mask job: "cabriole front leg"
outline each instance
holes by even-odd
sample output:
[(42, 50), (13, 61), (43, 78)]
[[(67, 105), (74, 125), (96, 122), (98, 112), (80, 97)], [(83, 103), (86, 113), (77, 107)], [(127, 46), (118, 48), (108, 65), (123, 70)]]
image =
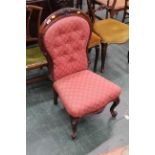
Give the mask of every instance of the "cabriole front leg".
[(119, 103), (120, 101), (119, 96), (113, 103), (110, 109), (110, 110), (112, 117), (116, 117), (118, 113), (116, 113), (118, 112), (114, 110)]
[(71, 121), (72, 131), (71, 138), (74, 139), (76, 138), (77, 134), (77, 127), (79, 120), (79, 118), (75, 118), (71, 117)]

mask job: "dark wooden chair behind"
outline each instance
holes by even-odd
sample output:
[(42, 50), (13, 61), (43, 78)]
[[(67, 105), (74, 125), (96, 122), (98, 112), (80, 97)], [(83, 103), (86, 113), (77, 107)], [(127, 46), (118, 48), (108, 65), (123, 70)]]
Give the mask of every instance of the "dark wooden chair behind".
[[(42, 68), (48, 64), (46, 59), (38, 46), (39, 45), (35, 45), (38, 43), (38, 36), (41, 19), (43, 8), (38, 6), (32, 5), (27, 5), (26, 8), (26, 46), (27, 44), (26, 53), (26, 70), (28, 71), (40, 68)], [(45, 77), (45, 75), (43, 76), (39, 76), (31, 79), (27, 79), (27, 84), (38, 81), (43, 79), (47, 79), (47, 74)], [(31, 30), (32, 27), (34, 31), (35, 29), (35, 32)], [(27, 45), (31, 45), (30, 47)]]
[(125, 5), (123, 17), (122, 22), (125, 22), (125, 19), (128, 18), (129, 18), (129, 0), (125, 0)]
[[(101, 9), (105, 9), (106, 11), (106, 17), (107, 19), (109, 14), (110, 14), (110, 18), (114, 18), (114, 16), (118, 14), (119, 11), (123, 11), (125, 7), (125, 0), (93, 0), (93, 4), (94, 6), (93, 6), (96, 11), (99, 9), (99, 10)], [(97, 9), (95, 9), (95, 3), (96, 4), (100, 5), (99, 6), (99, 8)]]
[(117, 20), (109, 18), (109, 19), (100, 20), (96, 20), (95, 15), (95, 11), (93, 5), (93, 0), (87, 0), (88, 8), (89, 15), (92, 21), (93, 25), (93, 30), (99, 37), (100, 35), (101, 41), (101, 72), (103, 72), (104, 68), (105, 59), (106, 57), (107, 49), (110, 44), (122, 44), (127, 42), (129, 38), (128, 31), (128, 25), (121, 22)]

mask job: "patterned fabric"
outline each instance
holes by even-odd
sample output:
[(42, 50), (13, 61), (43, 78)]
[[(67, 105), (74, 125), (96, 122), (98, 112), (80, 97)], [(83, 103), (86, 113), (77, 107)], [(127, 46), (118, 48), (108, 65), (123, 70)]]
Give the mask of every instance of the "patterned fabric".
[(44, 36), (44, 43), (47, 50), (52, 59), (53, 63), (53, 72), (52, 76), (54, 80), (57, 80), (67, 75), (81, 71), (87, 69), (88, 65), (86, 53), (86, 48), (88, 41), (90, 33), (90, 27), (87, 21), (80, 17), (76, 16), (70, 16), (72, 17), (67, 17), (60, 20), (54, 23), (46, 32)]
[(81, 117), (85, 115), (90, 113), (95, 112), (104, 107), (110, 102), (114, 100), (120, 95), (121, 91), (121, 90), (118, 86), (106, 79), (88, 70), (83, 70), (85, 71), (78, 72), (68, 76), (54, 82), (54, 87), (63, 103), (65, 108), (70, 115), (74, 117)]
[[(117, 0), (115, 5), (114, 9), (123, 9), (125, 6), (125, 0)], [(95, 0), (105, 6), (107, 6), (107, 1), (109, 0)], [(114, 1), (115, 0), (110, 0), (109, 6), (112, 6)]]
[(93, 28), (95, 33), (101, 37), (102, 41), (102, 42), (107, 43), (123, 43), (127, 41), (128, 41), (129, 37), (129, 28), (127, 24), (125, 24), (113, 19), (106, 19), (104, 20), (96, 21)]

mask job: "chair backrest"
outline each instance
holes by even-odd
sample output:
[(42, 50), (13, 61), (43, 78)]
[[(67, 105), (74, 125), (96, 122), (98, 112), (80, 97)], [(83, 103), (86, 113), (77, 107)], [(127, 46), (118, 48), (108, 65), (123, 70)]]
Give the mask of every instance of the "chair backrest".
[(88, 57), (87, 53), (88, 43), (90, 38), (91, 32), (91, 27), (89, 17), (85, 14), (79, 10), (74, 8), (64, 8), (53, 13), (45, 19), (40, 28), (40, 36), (39, 34), (40, 40), (40, 47), (46, 56), (49, 63), (49, 68), (50, 76), (53, 80), (57, 80), (65, 76), (84, 70), (88, 68)]
[[(32, 5), (26, 5), (26, 42), (37, 41), (38, 41), (38, 36), (40, 24), (42, 15), (43, 8), (38, 6)], [(32, 31), (36, 31), (36, 33), (34, 32)], [(34, 33), (36, 34), (33, 34)]]

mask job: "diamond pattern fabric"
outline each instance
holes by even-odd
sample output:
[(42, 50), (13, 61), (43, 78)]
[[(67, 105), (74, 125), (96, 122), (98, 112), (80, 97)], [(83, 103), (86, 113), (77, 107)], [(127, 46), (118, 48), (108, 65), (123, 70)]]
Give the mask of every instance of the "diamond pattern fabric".
[(109, 102), (113, 101), (120, 95), (121, 91), (121, 89), (116, 85), (110, 81), (88, 70), (84, 70), (65, 77), (61, 79), (54, 82), (54, 87), (58, 94), (65, 108), (70, 115), (74, 117), (81, 117), (85, 115), (90, 113), (95, 112), (106, 106)]
[(84, 19), (80, 17), (76, 16), (70, 16), (72, 17), (67, 17), (60, 20), (54, 23), (46, 32), (44, 36), (44, 42), (45, 46), (48, 51), (49, 54), (52, 59), (53, 63), (53, 72), (52, 76), (54, 80), (57, 80), (67, 75), (81, 71), (87, 69), (88, 65), (86, 52), (86, 48), (88, 41), (90, 33), (90, 27), (87, 21)]

